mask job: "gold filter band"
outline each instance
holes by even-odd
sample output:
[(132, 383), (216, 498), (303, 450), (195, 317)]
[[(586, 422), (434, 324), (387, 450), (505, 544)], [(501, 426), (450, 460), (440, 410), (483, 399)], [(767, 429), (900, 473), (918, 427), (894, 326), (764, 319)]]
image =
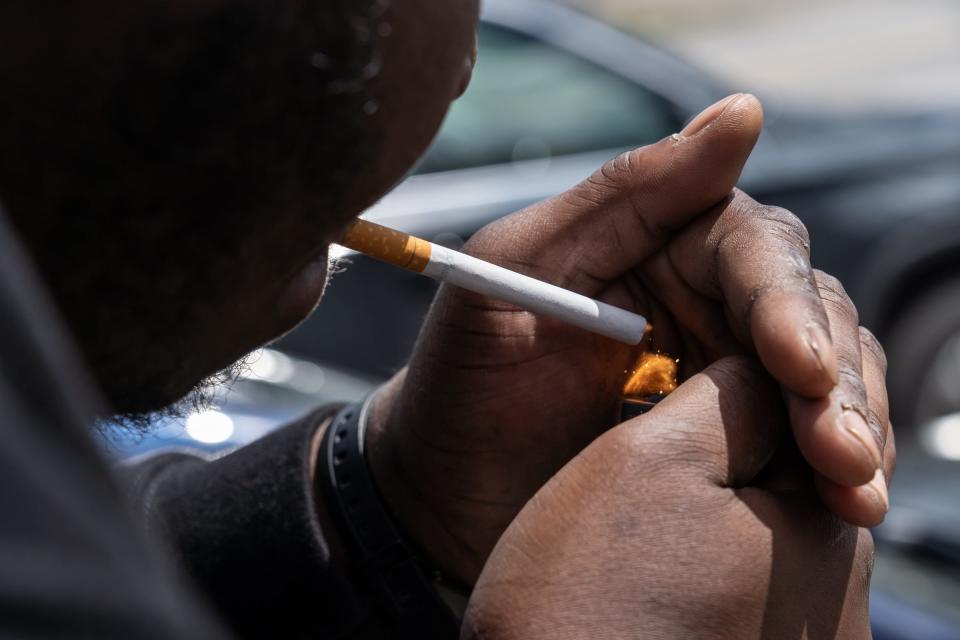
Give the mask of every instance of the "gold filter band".
[(421, 273), (430, 261), (431, 253), (431, 243), (414, 236), (364, 220), (358, 219), (349, 229), (340, 244), (356, 251), (402, 268)]

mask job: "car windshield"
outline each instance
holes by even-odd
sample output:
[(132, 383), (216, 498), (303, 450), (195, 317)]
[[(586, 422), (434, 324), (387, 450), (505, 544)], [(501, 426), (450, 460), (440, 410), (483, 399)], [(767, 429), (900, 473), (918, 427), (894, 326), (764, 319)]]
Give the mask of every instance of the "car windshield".
[(507, 28), (486, 24), (479, 30), (480, 54), (469, 91), (452, 107), (440, 134), (417, 171), (423, 173), (541, 159), (561, 155), (645, 144), (670, 134), (676, 127), (675, 117), (663, 99), (641, 86), (570, 53)]

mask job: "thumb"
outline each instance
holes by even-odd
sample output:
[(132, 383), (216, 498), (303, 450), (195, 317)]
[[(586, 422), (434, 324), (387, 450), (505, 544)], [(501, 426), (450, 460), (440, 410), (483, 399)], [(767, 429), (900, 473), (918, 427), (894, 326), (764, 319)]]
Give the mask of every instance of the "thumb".
[(649, 455), (694, 467), (701, 475), (705, 469), (709, 480), (721, 486), (740, 487), (750, 483), (768, 463), (777, 448), (787, 420), (779, 388), (755, 359), (746, 357), (729, 357), (717, 361), (681, 385), (649, 413), (625, 423), (618, 428), (636, 429), (636, 436), (644, 441), (638, 445)]
[(472, 253), (518, 268), (528, 274), (592, 296), (597, 294), (609, 283), (656, 251), (672, 233), (729, 196), (759, 136), (763, 120), (761, 104), (750, 94), (735, 94), (707, 108), (680, 133), (615, 158), (582, 183), (563, 194), (492, 224), (474, 236), (467, 248)]

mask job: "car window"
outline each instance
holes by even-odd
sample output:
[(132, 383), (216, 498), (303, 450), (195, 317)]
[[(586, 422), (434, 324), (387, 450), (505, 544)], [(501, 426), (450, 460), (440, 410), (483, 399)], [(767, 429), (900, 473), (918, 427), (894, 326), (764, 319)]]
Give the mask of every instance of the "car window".
[(678, 124), (662, 98), (622, 77), (561, 49), (506, 28), (485, 24), (479, 29), (480, 54), (471, 85), (466, 94), (454, 104), (440, 133), (418, 170), (423, 173), (504, 163), (644, 144), (669, 135)]

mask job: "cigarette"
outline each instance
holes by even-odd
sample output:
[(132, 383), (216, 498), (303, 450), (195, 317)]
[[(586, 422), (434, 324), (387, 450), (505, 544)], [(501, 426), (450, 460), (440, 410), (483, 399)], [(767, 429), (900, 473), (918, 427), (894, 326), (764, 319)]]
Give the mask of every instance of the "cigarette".
[(390, 228), (360, 219), (353, 223), (339, 244), (390, 264), (484, 295), (510, 303), (529, 311), (565, 321), (580, 328), (632, 345), (637, 344), (644, 338), (647, 322), (643, 316), (590, 298)]

